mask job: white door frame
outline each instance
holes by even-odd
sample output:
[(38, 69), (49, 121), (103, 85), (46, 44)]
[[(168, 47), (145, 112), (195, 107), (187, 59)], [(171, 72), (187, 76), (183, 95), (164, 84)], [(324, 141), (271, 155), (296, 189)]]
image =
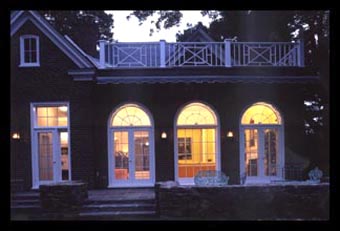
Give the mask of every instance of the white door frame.
[[(146, 126), (148, 127), (140, 126), (131, 126), (129, 127), (109, 127), (107, 137), (108, 135), (108, 177), (109, 181), (108, 184), (108, 188), (125, 187), (153, 187), (155, 183), (155, 169), (154, 132), (153, 126)], [(133, 133), (136, 131), (148, 131), (149, 135), (149, 147), (150, 175), (150, 179), (146, 180), (134, 180), (135, 167), (134, 146), (133, 137), (134, 139)], [(129, 158), (132, 158), (129, 161), (129, 180), (115, 180), (114, 178), (115, 158), (113, 158), (114, 146), (113, 141), (112, 143), (113, 137), (113, 132), (125, 131), (128, 132), (129, 148)]]
[[(69, 102), (45, 102), (41, 103), (30, 103), (31, 132), (31, 153), (32, 185), (32, 189), (38, 189), (41, 184), (46, 184), (54, 182), (58, 182), (62, 181), (61, 153), (59, 133), (66, 131), (68, 132), (68, 163), (69, 169), (68, 176), (68, 180), (72, 180), (71, 171), (71, 143), (70, 120), (70, 109)], [(54, 164), (53, 175), (53, 181), (39, 181), (39, 164), (38, 141), (38, 132), (52, 132), (53, 152), (53, 160)], [(37, 127), (36, 122), (35, 108), (40, 106), (67, 106), (68, 110), (67, 117), (68, 122), (67, 126), (53, 127)]]
[[(246, 183), (269, 183), (274, 180), (284, 180), (283, 170), (285, 161), (284, 138), (284, 130), (282, 124), (278, 125), (264, 124), (262, 125), (256, 124), (254, 125), (240, 125), (239, 138), (240, 152), (239, 157), (240, 155), (240, 182), (242, 185), (242, 178), (247, 175), (245, 171), (244, 144), (245, 140), (244, 139), (244, 133), (245, 129), (258, 129), (258, 148), (259, 160), (258, 164), (259, 172), (259, 176), (246, 176)], [(279, 166), (277, 176), (264, 176), (264, 130), (266, 129), (277, 129), (279, 138), (278, 139), (278, 161), (277, 165)]]

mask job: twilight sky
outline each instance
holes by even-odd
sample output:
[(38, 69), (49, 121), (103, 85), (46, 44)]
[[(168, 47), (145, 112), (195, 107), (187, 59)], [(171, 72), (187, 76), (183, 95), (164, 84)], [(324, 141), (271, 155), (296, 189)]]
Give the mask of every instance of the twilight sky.
[[(150, 23), (152, 19), (156, 22), (157, 14), (152, 18), (150, 18), (146, 21), (140, 26), (137, 18), (133, 16), (128, 20), (125, 18), (133, 11), (105, 11), (108, 13), (113, 14), (114, 22), (114, 30), (113, 28), (114, 35), (114, 39), (120, 42), (156, 42), (164, 38), (168, 42), (176, 42), (176, 33), (179, 31), (183, 32), (183, 30), (188, 28), (186, 23), (190, 23), (195, 26), (200, 20), (205, 26), (209, 27), (211, 19), (209, 19), (207, 15), (203, 17), (199, 11), (181, 11), (183, 14), (183, 18), (181, 19), (181, 23), (179, 27), (175, 26), (169, 29), (162, 29), (158, 33), (156, 28)], [(154, 32), (152, 36), (149, 36), (150, 28), (154, 28)]]

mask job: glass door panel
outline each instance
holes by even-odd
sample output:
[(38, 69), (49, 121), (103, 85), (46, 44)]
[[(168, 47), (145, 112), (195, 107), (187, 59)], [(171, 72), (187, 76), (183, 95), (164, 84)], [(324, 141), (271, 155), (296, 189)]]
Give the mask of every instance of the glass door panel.
[(129, 140), (128, 131), (118, 131), (114, 132), (114, 154), (115, 162), (114, 175), (116, 180), (128, 180), (129, 178), (129, 174), (130, 170), (129, 165), (129, 157), (130, 159), (129, 152)]
[(54, 170), (53, 149), (53, 133), (51, 132), (38, 132), (38, 154), (39, 174), (39, 181), (53, 181), (54, 179)]
[(178, 168), (178, 176), (180, 179), (187, 178), (193, 179), (199, 171), (208, 170), (216, 170), (216, 150), (215, 129), (197, 128), (182, 128), (177, 130), (177, 146)]
[(277, 129), (265, 129), (264, 132), (264, 164), (265, 176), (277, 176), (278, 166), (277, 168), (278, 158), (278, 133)]
[(69, 180), (69, 145), (68, 132), (64, 131), (63, 131), (59, 133), (60, 150), (61, 156), (61, 172), (62, 180)]
[(134, 167), (135, 171), (134, 176), (136, 180), (146, 180), (150, 179), (150, 152), (149, 145), (150, 147), (149, 140), (149, 132), (147, 131), (134, 131), (134, 162), (135, 166)]
[(245, 171), (248, 177), (249, 176), (259, 176), (258, 169), (259, 150), (258, 143), (258, 130), (256, 129), (245, 129), (244, 132), (244, 138), (245, 142), (244, 146), (245, 154)]

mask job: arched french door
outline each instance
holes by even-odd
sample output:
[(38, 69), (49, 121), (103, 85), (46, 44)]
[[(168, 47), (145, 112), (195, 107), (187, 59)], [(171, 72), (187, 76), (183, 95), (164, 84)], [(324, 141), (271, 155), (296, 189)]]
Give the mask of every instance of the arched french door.
[(202, 103), (196, 102), (189, 104), (182, 108), (175, 121), (175, 179), (181, 184), (194, 184), (194, 177), (200, 170), (220, 170), (220, 165), (218, 123), (217, 117), (214, 111), (208, 106)]
[(109, 119), (108, 133), (108, 137), (109, 183), (108, 187), (133, 187), (154, 186), (155, 179), (154, 168), (154, 130), (151, 116), (146, 109), (136, 104), (125, 104), (117, 109)]
[(245, 183), (268, 183), (274, 180), (280, 180), (284, 178), (284, 134), (281, 114), (271, 105), (263, 102), (259, 102), (248, 107), (242, 115), (240, 127), (240, 168), (241, 184), (245, 179)]

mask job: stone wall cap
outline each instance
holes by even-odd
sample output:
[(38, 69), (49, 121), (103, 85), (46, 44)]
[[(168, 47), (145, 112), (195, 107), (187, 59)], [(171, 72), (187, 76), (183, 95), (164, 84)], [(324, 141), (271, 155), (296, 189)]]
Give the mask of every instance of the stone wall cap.
[(58, 182), (45, 184), (40, 186), (40, 187), (57, 186), (76, 186), (85, 185), (88, 183), (77, 181), (67, 181), (63, 182)]

